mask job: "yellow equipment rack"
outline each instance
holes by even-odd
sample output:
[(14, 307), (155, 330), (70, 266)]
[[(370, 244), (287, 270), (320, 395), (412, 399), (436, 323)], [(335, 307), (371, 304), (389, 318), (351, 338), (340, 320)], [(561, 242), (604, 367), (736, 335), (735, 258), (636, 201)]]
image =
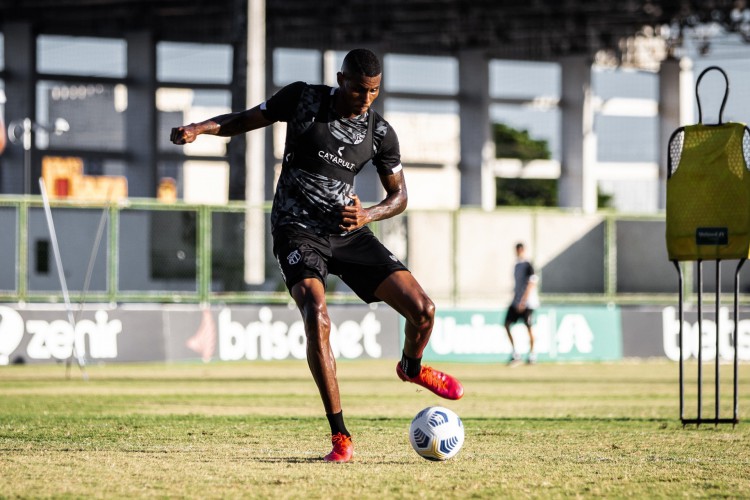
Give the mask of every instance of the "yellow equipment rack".
[[(699, 113), (699, 123), (678, 128), (669, 139), (666, 214), (666, 243), (669, 258), (674, 264), (679, 276), (679, 345), (680, 419), (683, 424), (720, 423), (738, 424), (738, 361), (737, 334), (733, 335), (734, 356), (733, 363), (733, 414), (731, 418), (721, 418), (720, 413), (719, 326), (720, 310), (720, 272), (722, 260), (738, 259), (734, 283), (734, 332), (737, 332), (739, 311), (738, 304), (740, 270), (750, 254), (750, 173), (746, 158), (750, 149), (750, 130), (743, 123), (721, 122), (729, 91), (729, 81), (725, 72), (716, 65), (705, 69), (698, 77), (695, 90)], [(684, 413), (685, 393), (683, 342), (684, 309), (683, 275), (679, 261), (697, 261), (698, 368), (697, 413), (696, 418), (686, 418)], [(713, 418), (703, 416), (703, 349), (702, 264), (704, 260), (716, 261), (715, 332), (715, 409)], [(711, 70), (719, 71), (724, 76), (725, 90), (717, 124), (704, 124), (698, 88), (704, 75)]]

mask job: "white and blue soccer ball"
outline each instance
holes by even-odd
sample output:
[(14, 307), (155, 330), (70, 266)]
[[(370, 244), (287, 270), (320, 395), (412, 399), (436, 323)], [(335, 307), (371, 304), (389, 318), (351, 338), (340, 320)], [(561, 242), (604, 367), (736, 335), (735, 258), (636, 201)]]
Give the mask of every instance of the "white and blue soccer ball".
[(464, 428), (461, 420), (455, 412), (443, 407), (435, 406), (423, 409), (415, 416), (410, 425), (409, 438), (413, 449), (423, 458), (434, 461), (443, 461), (454, 457), (460, 450), (464, 442)]

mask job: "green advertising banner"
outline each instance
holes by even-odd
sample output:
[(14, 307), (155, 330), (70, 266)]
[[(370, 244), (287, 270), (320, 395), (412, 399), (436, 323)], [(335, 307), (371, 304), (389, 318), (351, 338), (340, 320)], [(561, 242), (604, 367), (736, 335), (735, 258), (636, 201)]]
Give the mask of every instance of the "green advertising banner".
[[(620, 309), (615, 306), (544, 306), (535, 311), (533, 319), (534, 347), (539, 362), (552, 361), (606, 361), (622, 359), (622, 328)], [(504, 325), (505, 310), (477, 309), (439, 309), (436, 315), (432, 336), (423, 356), (427, 360), (479, 362), (505, 362), (509, 360), (512, 350)], [(517, 351), (523, 356), (529, 351), (529, 338), (525, 325), (519, 322), (510, 328)], [(401, 324), (403, 331), (404, 321), (402, 317)]]

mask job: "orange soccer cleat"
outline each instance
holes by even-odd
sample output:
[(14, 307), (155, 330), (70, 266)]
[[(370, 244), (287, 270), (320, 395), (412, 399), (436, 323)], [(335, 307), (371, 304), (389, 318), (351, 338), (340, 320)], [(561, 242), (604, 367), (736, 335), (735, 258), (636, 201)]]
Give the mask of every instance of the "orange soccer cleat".
[(333, 448), (331, 452), (323, 458), (327, 462), (348, 462), (351, 460), (353, 453), (353, 445), (351, 437), (340, 433), (338, 433), (332, 436), (332, 440)]
[(427, 366), (422, 365), (419, 375), (413, 378), (409, 378), (403, 370), (399, 362), (396, 369), (398, 375), (401, 380), (414, 383), (423, 387), (443, 398), (453, 400), (459, 400), (463, 395), (463, 386), (458, 380), (451, 376)]

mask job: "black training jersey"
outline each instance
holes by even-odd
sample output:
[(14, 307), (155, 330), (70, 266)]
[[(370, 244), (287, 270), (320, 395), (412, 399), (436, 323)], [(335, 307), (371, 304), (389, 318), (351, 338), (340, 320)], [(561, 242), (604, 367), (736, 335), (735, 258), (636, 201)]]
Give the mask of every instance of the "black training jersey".
[[(513, 304), (515, 307), (519, 305), (523, 297), (529, 282), (536, 282), (538, 279), (532, 264), (526, 260), (518, 260), (514, 267), (514, 281), (515, 279)], [(536, 288), (535, 287), (527, 297), (526, 302), (526, 306), (530, 309), (536, 309), (539, 305), (539, 300)]]
[(371, 160), (380, 175), (392, 175), (401, 169), (398, 138), (390, 125), (372, 109), (364, 115), (349, 119), (339, 118), (333, 108), (336, 89), (323, 85), (309, 85), (303, 82), (296, 82), (283, 88), (260, 106), (264, 116), (269, 120), (287, 122), (286, 141), (281, 173), (274, 197), (271, 218), (272, 230), (283, 225), (292, 224), (311, 229), (319, 234), (341, 233), (341, 207), (352, 202), (348, 196), (353, 192), (354, 176)]

